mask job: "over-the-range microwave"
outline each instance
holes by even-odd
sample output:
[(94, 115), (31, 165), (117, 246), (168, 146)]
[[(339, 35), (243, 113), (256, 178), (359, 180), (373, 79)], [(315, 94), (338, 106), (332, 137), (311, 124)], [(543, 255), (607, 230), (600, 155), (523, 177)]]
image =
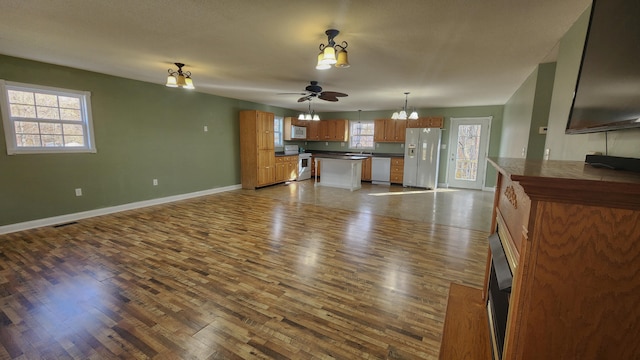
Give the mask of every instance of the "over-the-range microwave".
[(306, 139), (307, 135), (306, 134), (306, 127), (292, 125), (291, 128), (291, 138), (294, 139)]

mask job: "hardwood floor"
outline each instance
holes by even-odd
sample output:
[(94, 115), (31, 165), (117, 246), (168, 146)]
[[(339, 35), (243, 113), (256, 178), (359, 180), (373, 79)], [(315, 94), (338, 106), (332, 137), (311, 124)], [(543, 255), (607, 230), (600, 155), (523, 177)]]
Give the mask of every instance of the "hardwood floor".
[[(0, 236), (0, 359), (109, 359), (113, 358), (158, 359), (435, 359), (438, 355), (450, 282), (481, 288), (485, 269), (487, 232), (473, 227), (491, 216), (479, 213), (466, 221), (471, 226), (450, 226), (434, 220), (457, 216), (469, 210), (456, 208), (454, 197), (472, 199), (476, 206), (491, 208), (492, 194), (476, 192), (422, 192), (366, 186), (360, 191), (317, 188), (310, 181), (258, 190), (240, 190), (83, 220), (65, 226), (41, 228)], [(398, 205), (389, 202), (415, 201), (423, 218), (397, 212)], [(406, 192), (395, 196), (373, 196), (371, 193)], [(419, 207), (431, 206), (428, 215)], [(325, 199), (335, 198), (333, 205)]]

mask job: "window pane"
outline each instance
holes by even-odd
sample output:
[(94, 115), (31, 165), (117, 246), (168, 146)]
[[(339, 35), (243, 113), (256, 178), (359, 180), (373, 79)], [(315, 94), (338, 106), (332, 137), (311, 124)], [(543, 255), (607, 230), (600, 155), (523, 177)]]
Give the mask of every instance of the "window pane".
[(42, 135), (42, 146), (49, 147), (58, 147), (63, 146), (63, 139), (62, 135)]
[(58, 97), (55, 95), (36, 93), (35, 95), (36, 105), (43, 106), (54, 107), (58, 107)]
[(34, 99), (34, 95), (32, 92), (28, 92), (12, 90), (8, 90), (8, 94), (9, 102), (12, 104), (22, 104), (33, 105), (35, 104)]
[(86, 145), (84, 143), (84, 138), (81, 136), (69, 136), (65, 135), (64, 139), (66, 148), (67, 147), (82, 146)]
[(59, 101), (59, 105), (61, 108), (74, 109), (80, 109), (80, 99), (78, 98), (68, 97), (64, 96), (60, 96), (58, 97)]
[(350, 142), (349, 147), (353, 149), (374, 149), (374, 142), (373, 138), (374, 132), (374, 121), (352, 121), (350, 124)]
[(40, 130), (39, 129), (39, 124), (36, 122), (32, 122), (16, 121), (15, 124), (15, 129), (17, 134), (39, 134)]
[(11, 104), (10, 107), (10, 116), (14, 117), (29, 118), (35, 118), (36, 114), (35, 107), (30, 105), (23, 105)]
[(40, 119), (53, 119), (57, 120), (60, 119), (59, 114), (58, 108), (48, 107), (43, 107), (39, 106), (35, 109), (37, 109), (37, 117)]
[(24, 147), (39, 147), (41, 146), (40, 137), (39, 135), (30, 135), (16, 134), (16, 140), (17, 146)]
[(82, 125), (63, 124), (63, 133), (65, 134), (65, 138), (70, 135), (83, 135), (83, 129)]
[(62, 128), (61, 124), (55, 123), (40, 123), (40, 130), (41, 134), (62, 134)]
[(69, 109), (61, 108), (60, 111), (60, 119), (63, 120), (80, 121), (82, 120), (81, 115), (81, 111), (79, 110), (73, 109)]

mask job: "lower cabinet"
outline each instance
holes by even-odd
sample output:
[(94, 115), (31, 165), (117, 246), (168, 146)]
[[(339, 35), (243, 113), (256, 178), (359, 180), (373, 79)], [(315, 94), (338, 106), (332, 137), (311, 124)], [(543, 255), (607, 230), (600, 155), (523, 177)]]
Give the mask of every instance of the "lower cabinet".
[(280, 156), (276, 157), (275, 164), (275, 181), (276, 183), (294, 180), (297, 178), (298, 166), (298, 158), (297, 154), (292, 156)]
[(403, 184), (404, 164), (404, 158), (400, 157), (391, 157), (390, 180), (391, 183), (399, 184)]
[(371, 157), (367, 157), (367, 159), (362, 161), (362, 167), (361, 180), (366, 181), (371, 181), (372, 179), (372, 169), (371, 165), (372, 163), (372, 159)]

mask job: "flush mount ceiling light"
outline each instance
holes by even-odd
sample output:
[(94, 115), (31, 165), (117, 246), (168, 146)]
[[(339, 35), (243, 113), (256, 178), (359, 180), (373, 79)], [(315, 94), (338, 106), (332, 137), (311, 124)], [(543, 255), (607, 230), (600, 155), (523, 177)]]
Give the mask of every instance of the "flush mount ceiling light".
[(334, 39), (339, 33), (339, 31), (335, 29), (330, 29), (325, 31), (328, 38), (328, 44), (320, 44), (319, 48), (320, 52), (318, 55), (318, 60), (316, 69), (321, 70), (325, 70), (331, 68), (331, 64), (339, 68), (346, 68), (350, 67), (348, 60), (348, 54), (346, 50), (348, 44), (345, 40), (340, 44), (335, 43)]
[(405, 92), (405, 101), (404, 108), (399, 112), (394, 112), (391, 118), (395, 120), (397, 119), (402, 120), (410, 119), (411, 120), (417, 120), (419, 116), (415, 109), (411, 113), (407, 118), (407, 108), (408, 96), (409, 92)]
[(191, 78), (191, 72), (187, 71), (183, 72), (181, 68), (186, 65), (182, 63), (174, 63), (178, 68), (177, 72), (169, 68), (168, 70), (169, 76), (168, 74), (166, 85), (168, 87), (179, 87), (187, 89), (194, 89), (193, 82)]
[(320, 121), (319, 115), (317, 114), (315, 114), (315, 112), (311, 110), (311, 101), (309, 101), (309, 109), (308, 113), (301, 113), (298, 118), (298, 120), (307, 120)]

